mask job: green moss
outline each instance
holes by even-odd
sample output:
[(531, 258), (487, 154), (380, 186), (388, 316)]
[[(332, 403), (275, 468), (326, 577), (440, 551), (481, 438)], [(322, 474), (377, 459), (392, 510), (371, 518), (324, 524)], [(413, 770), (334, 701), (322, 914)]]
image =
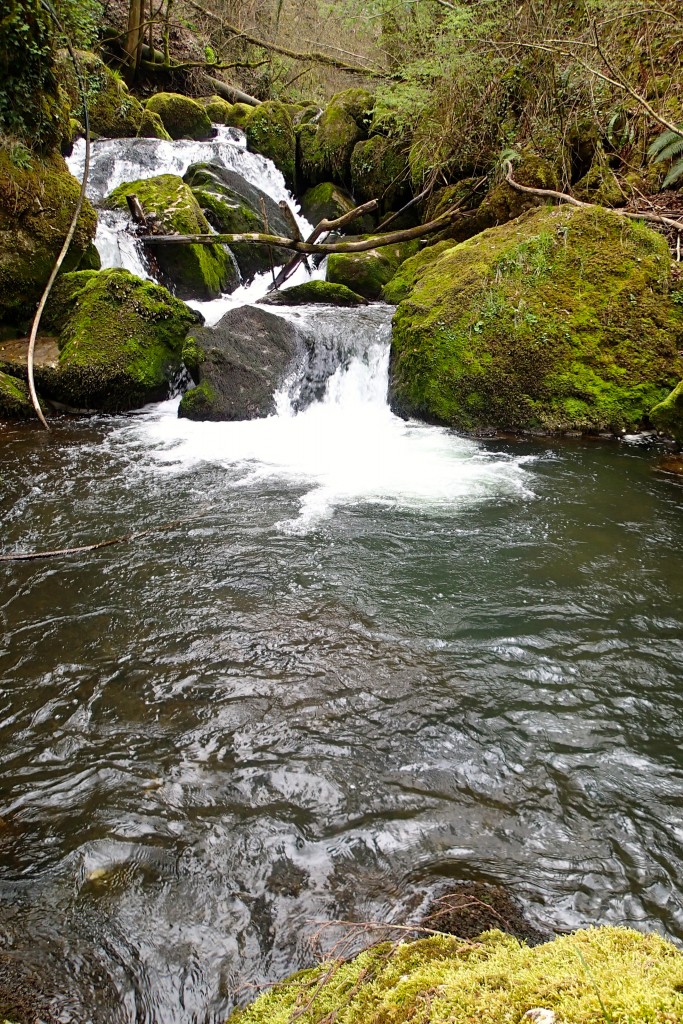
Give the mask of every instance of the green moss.
[(0, 371), (0, 419), (26, 419), (35, 417), (28, 390), (28, 386), (21, 380)]
[(576, 198), (586, 202), (595, 203), (609, 208), (623, 206), (626, 202), (626, 198), (613, 171), (604, 163), (596, 162), (584, 176), (572, 187), (572, 193)]
[(183, 363), (196, 384), (198, 377), (199, 368), (205, 359), (205, 353), (194, 336), (188, 336), (185, 340), (182, 350), (181, 357)]
[(481, 179), (470, 177), (456, 183), (434, 191), (429, 198), (425, 210), (425, 223), (453, 210), (472, 211), (481, 203), (482, 196), (481, 185)]
[(393, 304), (397, 304), (409, 295), (415, 284), (436, 258), (446, 251), (452, 248), (455, 243), (450, 240), (445, 240), (430, 246), (426, 247), (404, 261), (391, 279), (383, 288), (382, 297), (384, 301)]
[(164, 127), (163, 123), (159, 115), (145, 108), (142, 113), (142, 117), (138, 131), (138, 137), (150, 138), (154, 138), (167, 141), (171, 141), (171, 137)]
[(366, 136), (371, 117), (373, 95), (363, 89), (350, 89), (333, 96), (318, 122), (301, 124), (297, 129), (298, 145), (298, 157), (302, 180), (311, 187), (329, 179), (340, 185), (351, 184), (351, 158), (355, 145)]
[(370, 300), (376, 300), (381, 297), (384, 286), (389, 282), (403, 262), (416, 251), (419, 242), (409, 242), (396, 245), (388, 246), (357, 253), (332, 253), (328, 259), (327, 280), (333, 283), (345, 285), (351, 290)]
[[(94, 134), (114, 138), (134, 137), (139, 134), (143, 116), (143, 108), (140, 102), (130, 94), (124, 81), (112, 72), (99, 57), (89, 51), (77, 51), (77, 57), (85, 86), (91, 130)], [(77, 78), (71, 59), (66, 51), (59, 51), (57, 66), (60, 83), (68, 95), (72, 116), (80, 120), (83, 118), (82, 101)]]
[(46, 395), (76, 408), (95, 408), (109, 411), (130, 409), (167, 396), (170, 382), (180, 369), (184, 339), (189, 327), (197, 322), (197, 315), (162, 287), (142, 281), (123, 270), (80, 271), (63, 275), (54, 286), (45, 326), (58, 331), (60, 352), (58, 369)]
[(436, 936), (397, 945), (385, 944), (371, 948), (350, 961), (327, 962), (309, 971), (304, 971), (258, 998), (252, 1005), (231, 1015), (228, 1024), (290, 1024), (295, 1018), (302, 1024), (320, 1024), (334, 1020), (341, 1024), (518, 1024), (529, 1010), (543, 1007), (553, 1012), (558, 1024), (669, 1024), (683, 1018), (683, 954), (657, 935), (645, 935), (626, 928), (605, 927), (580, 931), (531, 948), (498, 931), (485, 932), (471, 944), (450, 936)]
[[(514, 219), (530, 208), (541, 205), (544, 201), (539, 197), (529, 196), (514, 189), (505, 181), (501, 181), (490, 190), (478, 207), (473, 217), (469, 218), (463, 225), (455, 223), (453, 234), (460, 242), (488, 228), (504, 224)], [(529, 187), (556, 190), (559, 185), (558, 177), (554, 164), (532, 153), (526, 153), (514, 169), (514, 178), (518, 183)]]
[(323, 182), (313, 188), (307, 190), (301, 200), (301, 208), (304, 215), (311, 224), (316, 225), (323, 219), (336, 219), (353, 209), (355, 205), (352, 199), (343, 189), (331, 182)]
[(239, 128), (245, 130), (247, 123), (256, 109), (254, 106), (243, 103), (237, 103), (232, 105), (232, 109), (225, 122), (226, 125)]
[(253, 110), (246, 124), (247, 145), (250, 150), (269, 158), (282, 173), (289, 188), (293, 189), (295, 184), (296, 144), (292, 120), (285, 104), (275, 101), (266, 101)]
[(217, 95), (209, 97), (205, 98), (200, 101), (204, 107), (210, 119), (213, 124), (232, 125), (232, 120), (234, 105)]
[(213, 130), (209, 116), (201, 104), (185, 96), (174, 93), (157, 93), (147, 101), (146, 108), (154, 113), (158, 114), (166, 130), (173, 139), (189, 139), (202, 140), (212, 137)]
[(389, 139), (376, 135), (355, 145), (351, 157), (350, 166), (352, 186), (354, 195), (359, 202), (365, 202), (371, 199), (379, 199), (381, 211), (385, 212), (407, 200), (408, 167), (406, 158)]
[[(18, 167), (12, 161), (8, 150), (0, 147), (0, 319), (24, 321), (30, 318), (67, 233), (80, 191), (79, 183), (69, 172), (62, 157), (55, 155), (44, 157), (32, 155), (29, 166)], [(86, 199), (64, 266), (66, 271), (75, 269), (94, 238), (96, 227), (96, 213)]]
[[(238, 283), (238, 275), (230, 254), (220, 244), (207, 245), (163, 245), (156, 249), (155, 256), (165, 283), (181, 298), (213, 299), (225, 291), (234, 290)], [(105, 199), (104, 207), (111, 209), (127, 209), (126, 194), (136, 194), (146, 214), (154, 214), (157, 224), (168, 234), (186, 234), (209, 233), (209, 225), (190, 187), (180, 177), (167, 174), (120, 185)]]
[(645, 227), (600, 209), (563, 208), (531, 211), (518, 220), (442, 251), (437, 257), (406, 268), (406, 283), (413, 286), (394, 315), (392, 386), (396, 408), (468, 430), (487, 428), (557, 431), (635, 428), (646, 422), (650, 408), (665, 397), (683, 373), (679, 351), (683, 346), (683, 307), (670, 299), (670, 257), (665, 239)]
[[(211, 412), (219, 399), (218, 395), (210, 384), (205, 381), (185, 393), (181, 399), (178, 416), (182, 418), (200, 420), (204, 418), (204, 413)], [(210, 415), (205, 418), (212, 418)]]
[(650, 410), (650, 419), (654, 426), (661, 432), (670, 436), (676, 440), (679, 445), (683, 445), (683, 382), (682, 380), (664, 400)]
[(302, 284), (271, 293), (264, 299), (260, 300), (263, 304), (274, 305), (324, 304), (347, 307), (366, 305), (368, 301), (344, 285), (331, 283), (327, 281), (313, 280)]

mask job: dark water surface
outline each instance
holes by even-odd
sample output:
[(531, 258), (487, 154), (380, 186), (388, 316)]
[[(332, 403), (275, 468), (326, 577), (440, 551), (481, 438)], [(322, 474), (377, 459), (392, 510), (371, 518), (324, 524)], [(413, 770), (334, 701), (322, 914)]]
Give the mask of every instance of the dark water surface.
[(526, 492), (494, 491), (452, 508), (349, 500), (304, 532), (278, 526), (296, 515), (305, 485), (265, 478), (226, 488), (226, 468), (209, 461), (176, 472), (146, 468), (138, 447), (111, 434), (118, 421), (59, 425), (52, 436), (0, 426), (0, 503), (3, 550), (83, 543), (167, 522), (204, 508), (203, 519), (128, 544), (50, 561), (0, 564), (2, 635), (0, 654), (0, 944), (57, 980), (65, 1019), (103, 1021), (220, 1021), (230, 1002), (312, 960), (311, 939), (324, 919), (404, 920), (449, 880), (482, 879), (503, 883), (525, 901), (534, 920), (562, 929), (594, 922), (630, 923), (683, 941), (683, 490), (652, 472), (657, 454), (626, 445), (490, 443), (477, 450), (513, 462), (523, 457)]

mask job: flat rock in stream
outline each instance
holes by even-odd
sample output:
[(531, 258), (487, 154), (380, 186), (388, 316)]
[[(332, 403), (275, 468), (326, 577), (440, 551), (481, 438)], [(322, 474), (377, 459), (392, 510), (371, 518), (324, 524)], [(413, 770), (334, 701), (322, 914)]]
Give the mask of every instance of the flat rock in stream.
[(195, 420), (242, 420), (266, 417), (276, 412), (275, 395), (299, 362), (305, 357), (305, 343), (302, 333), (290, 322), (263, 309), (248, 306), (230, 310), (214, 328), (203, 328), (193, 333), (201, 354), (196, 369), (197, 386), (183, 395), (178, 416)]

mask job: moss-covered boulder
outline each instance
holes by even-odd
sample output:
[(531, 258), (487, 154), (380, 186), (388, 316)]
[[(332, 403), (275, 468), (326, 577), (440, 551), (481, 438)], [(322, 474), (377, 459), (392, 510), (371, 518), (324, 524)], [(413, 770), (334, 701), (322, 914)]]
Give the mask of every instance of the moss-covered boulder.
[(407, 297), (421, 276), (442, 253), (453, 248), (456, 243), (449, 239), (440, 241), (422, 249), (404, 261), (398, 268), (393, 276), (384, 287), (382, 293), (382, 298), (386, 303), (397, 304)]
[[(291, 233), (290, 227), (277, 203), (268, 195), (249, 183), (238, 172), (227, 169), (216, 161), (192, 165), (186, 173), (184, 179), (191, 187), (195, 197), (211, 226), (222, 233), (263, 232), (289, 237)], [(233, 243), (230, 248), (237, 262), (243, 281), (251, 280), (255, 274), (268, 270), (272, 264), (281, 265), (289, 261), (292, 255), (289, 250), (277, 247), (269, 247), (247, 243)]]
[[(230, 253), (221, 244), (195, 245), (178, 244), (158, 246), (155, 250), (155, 257), (164, 284), (180, 297), (206, 300), (218, 297), (221, 293), (233, 291), (239, 283), (239, 275)], [(179, 176), (167, 174), (151, 178), (122, 184), (107, 197), (103, 205), (108, 209), (127, 209), (126, 195), (133, 194), (137, 196), (145, 213), (154, 217), (156, 226), (163, 234), (209, 234), (210, 227), (191, 189)]]
[(275, 101), (266, 101), (253, 110), (246, 123), (245, 129), (248, 149), (253, 152), (258, 153), (271, 160), (281, 172), (289, 189), (294, 191), (296, 171), (296, 143), (292, 118), (285, 104)]
[(335, 1019), (350, 1024), (406, 1024), (419, 1021), (423, 1024), (510, 1024), (545, 1020), (563, 1024), (600, 1024), (605, 1021), (622, 1024), (668, 1024), (683, 1019), (683, 953), (656, 934), (646, 935), (626, 928), (606, 927), (579, 931), (532, 948), (499, 931), (484, 932), (474, 943), (449, 936), (435, 936), (411, 942), (379, 944), (349, 961), (326, 962), (298, 974), (260, 996), (250, 1007), (233, 1012), (228, 1024), (288, 1024), (297, 1017), (304, 1024), (321, 1024)]
[(635, 429), (646, 422), (650, 409), (664, 399), (683, 374), (683, 307), (679, 296), (671, 293), (669, 248), (661, 235), (605, 210), (560, 207), (528, 212), (520, 219), (443, 250), (414, 268), (412, 287), (394, 316), (391, 377), (392, 402), (398, 411), (472, 431), (491, 428), (555, 432)]
[[(21, 324), (31, 317), (36, 303), (45, 285), (67, 233), (80, 191), (79, 183), (69, 172), (62, 157), (55, 155), (40, 157), (24, 150), (17, 155), (15, 147), (0, 147), (0, 320)], [(96, 213), (87, 200), (83, 207), (76, 231), (64, 264), (65, 271), (74, 270), (91, 244), (96, 231)]]
[(233, 105), (218, 95), (211, 95), (213, 96), (203, 98), (199, 101), (203, 106), (212, 123), (213, 124), (230, 125), (233, 111)]
[(204, 140), (212, 137), (214, 132), (208, 113), (200, 103), (181, 94), (161, 92), (154, 95), (147, 101), (146, 109), (159, 115), (164, 127), (172, 139), (185, 139)]
[(142, 138), (154, 138), (166, 141), (171, 141), (171, 137), (164, 127), (163, 123), (159, 115), (145, 108), (143, 111), (139, 129), (137, 135)]
[[(543, 198), (522, 193), (516, 190), (503, 179), (493, 186), (472, 214), (464, 218), (456, 218), (448, 230), (451, 237), (458, 241), (463, 241), (489, 228), (506, 223), (518, 217), (526, 210), (543, 205), (548, 201)], [(556, 168), (550, 161), (532, 153), (525, 153), (520, 161), (514, 168), (514, 180), (521, 184), (529, 187), (556, 190), (560, 184)]]
[(227, 125), (245, 130), (247, 123), (257, 108), (251, 105), (244, 103), (236, 103), (232, 105), (230, 113), (226, 115), (226, 120), (224, 123)]
[(259, 304), (290, 306), (313, 304), (323, 304), (344, 307), (354, 307), (368, 304), (366, 299), (354, 292), (344, 285), (331, 283), (327, 281), (313, 280), (299, 285), (273, 292), (258, 300)]
[(683, 445), (683, 381), (681, 381), (665, 399), (654, 407), (650, 412), (650, 419), (653, 425), (661, 432), (675, 439), (679, 445)]
[[(135, 137), (139, 134), (143, 118), (143, 106), (129, 91), (123, 79), (112, 71), (96, 54), (86, 51), (78, 51), (77, 56), (85, 86), (91, 131), (95, 134), (111, 138)], [(60, 83), (68, 95), (72, 116), (81, 122), (83, 117), (82, 102), (78, 81), (71, 59), (66, 51), (60, 51), (57, 64)]]
[(36, 417), (31, 402), (27, 385), (24, 381), (0, 371), (0, 419), (28, 419)]
[(46, 315), (46, 328), (52, 329), (58, 339), (59, 352), (58, 365), (37, 382), (40, 394), (77, 409), (128, 410), (168, 396), (170, 384), (180, 371), (184, 340), (189, 328), (201, 321), (199, 315), (160, 286), (142, 281), (124, 270), (111, 269), (100, 271), (80, 271), (64, 275), (56, 283)]
[(469, 212), (476, 209), (480, 204), (484, 195), (482, 188), (483, 183), (481, 178), (469, 177), (457, 182), (435, 190), (431, 194), (425, 205), (424, 218), (427, 223), (447, 213), (460, 212)]
[(358, 202), (365, 202), (371, 199), (379, 199), (381, 211), (385, 212), (403, 204), (409, 197), (409, 183), (407, 159), (391, 140), (375, 134), (366, 140), (358, 142), (353, 149), (350, 162), (350, 168), (353, 193)]
[(356, 205), (350, 195), (344, 190), (332, 182), (323, 182), (305, 192), (300, 202), (302, 213), (311, 224), (316, 225), (323, 219), (334, 220), (351, 211)]
[(301, 183), (312, 187), (327, 180), (343, 185), (351, 185), (351, 158), (355, 145), (367, 136), (374, 101), (371, 93), (363, 89), (350, 89), (334, 96), (317, 122), (308, 122), (297, 127), (298, 149), (298, 165), (300, 172)]
[(608, 208), (625, 206), (627, 199), (616, 176), (606, 163), (596, 163), (591, 168), (572, 188), (572, 192), (575, 197), (582, 201), (598, 204)]
[(415, 253), (418, 247), (418, 242), (407, 242), (399, 244), (391, 245), (356, 253), (337, 253), (329, 255), (327, 270), (327, 281), (344, 285), (354, 292), (370, 300), (379, 300), (384, 287), (392, 278), (404, 260)]

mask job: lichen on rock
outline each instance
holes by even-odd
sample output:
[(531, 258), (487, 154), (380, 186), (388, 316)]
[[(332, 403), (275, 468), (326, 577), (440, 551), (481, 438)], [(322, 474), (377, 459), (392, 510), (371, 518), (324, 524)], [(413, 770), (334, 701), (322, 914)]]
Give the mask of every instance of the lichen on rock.
[(162, 92), (154, 95), (147, 101), (146, 108), (154, 113), (158, 114), (166, 130), (173, 139), (185, 139), (204, 140), (212, 137), (214, 130), (207, 112), (201, 104), (186, 96), (179, 94)]
[[(239, 283), (239, 275), (230, 253), (220, 244), (203, 245), (175, 244), (155, 247), (155, 257), (165, 285), (180, 297), (207, 300), (216, 298), (223, 292), (233, 291)], [(106, 199), (103, 205), (109, 209), (127, 209), (126, 195), (133, 194), (137, 196), (145, 213), (156, 218), (155, 224), (166, 234), (209, 234), (209, 224), (189, 186), (179, 177), (169, 173), (151, 178), (124, 183), (116, 188)]]
[(531, 211), (513, 222), (414, 261), (405, 271), (409, 290), (394, 315), (391, 378), (392, 399), (395, 410), (474, 432), (490, 428), (555, 432), (635, 429), (647, 423), (650, 409), (665, 397), (683, 374), (683, 306), (672, 299), (669, 250), (663, 236), (606, 210), (562, 207)]

